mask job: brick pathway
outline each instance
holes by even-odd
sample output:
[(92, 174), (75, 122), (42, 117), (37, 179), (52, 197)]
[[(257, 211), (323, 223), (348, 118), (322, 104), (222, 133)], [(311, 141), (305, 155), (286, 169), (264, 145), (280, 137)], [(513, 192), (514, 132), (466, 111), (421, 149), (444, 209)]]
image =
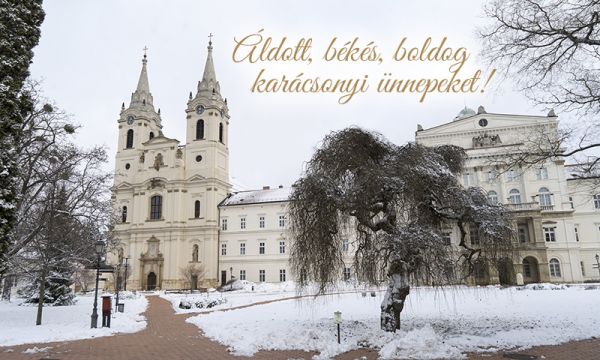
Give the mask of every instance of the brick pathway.
[[(0, 347), (0, 359), (5, 360), (21, 359), (34, 360), (66, 360), (70, 359), (85, 360), (101, 359), (120, 360), (177, 360), (196, 359), (219, 360), (223, 359), (242, 360), (246, 358), (231, 355), (224, 346), (205, 338), (197, 327), (184, 321), (188, 318), (197, 314), (176, 315), (169, 302), (157, 296), (148, 296), (149, 306), (146, 312), (147, 326), (144, 330), (131, 334), (123, 334), (105, 337), (75, 341)], [(505, 352), (490, 354), (469, 354), (469, 360), (485, 359), (489, 360), (524, 359), (577, 360), (600, 359), (600, 339), (592, 339), (555, 346), (543, 346), (515, 353)], [(254, 359), (311, 359), (315, 352), (289, 351), (262, 351), (254, 355)], [(372, 360), (377, 359), (377, 351), (362, 349), (349, 352), (335, 358), (339, 360)], [(51, 347), (50, 351), (34, 354), (23, 354), (24, 350), (35, 347)], [(253, 304), (241, 307), (257, 305)], [(266, 301), (261, 303), (274, 302)]]
[[(21, 359), (56, 359), (65, 360), (69, 359), (86, 360), (100, 359), (121, 360), (178, 360), (193, 359), (198, 360), (245, 359), (230, 354), (225, 347), (204, 337), (196, 326), (184, 321), (189, 315), (175, 315), (170, 302), (156, 296), (148, 296), (149, 306), (145, 314), (147, 319), (147, 327), (142, 331), (131, 334), (122, 334), (98, 338), (65, 342), (34, 344), (6, 347), (0, 347), (0, 359), (4, 360)], [(310, 353), (298, 351), (263, 351), (253, 357), (259, 359), (310, 359), (314, 353)], [(28, 355), (21, 352), (35, 346), (39, 348), (52, 347), (48, 352)], [(12, 348), (12, 352), (5, 351)]]

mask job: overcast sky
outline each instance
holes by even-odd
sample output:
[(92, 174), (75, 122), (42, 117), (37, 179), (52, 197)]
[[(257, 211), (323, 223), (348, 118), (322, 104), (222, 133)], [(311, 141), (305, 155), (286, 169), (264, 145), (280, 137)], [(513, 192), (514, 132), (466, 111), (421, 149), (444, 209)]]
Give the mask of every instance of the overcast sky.
[[(249, 90), (260, 68), (273, 75), (304, 73), (309, 76), (340, 78), (369, 76), (376, 79), (387, 71), (399, 77), (445, 74), (442, 67), (397, 63), (388, 60), (400, 39), (407, 36), (411, 44), (418, 45), (429, 35), (437, 40), (448, 36), (448, 43), (456, 48), (463, 46), (470, 51), (468, 69), (488, 69), (476, 60), (479, 49), (475, 28), (485, 20), (482, 16), (482, 1), (235, 1), (119, 1), (45, 0), (46, 16), (31, 70), (33, 78), (42, 79), (45, 94), (73, 116), (74, 121), (84, 126), (77, 136), (77, 142), (85, 145), (104, 144), (110, 148), (112, 170), (118, 131), (117, 122), (122, 101), (128, 104), (137, 82), (141, 66), (142, 48), (148, 46), (148, 74), (155, 107), (161, 107), (164, 135), (185, 141), (185, 109), (189, 92), (195, 90), (202, 75), (209, 33), (213, 32), (214, 60), (222, 95), (228, 98), (231, 117), (229, 139), (231, 175), (250, 188), (292, 184), (322, 138), (331, 131), (355, 125), (380, 132), (395, 143), (413, 141), (417, 123), (426, 128), (450, 121), (465, 104), (474, 109), (483, 104), (489, 112), (543, 115), (543, 109), (533, 109), (520, 94), (513, 92), (509, 82), (487, 88), (483, 94), (434, 94), (420, 104), (415, 94), (359, 94), (346, 105), (337, 104), (338, 94), (255, 94)], [(277, 39), (287, 35), (291, 42), (302, 37), (313, 37), (313, 64), (233, 63), (234, 39), (261, 30)], [(364, 42), (375, 41), (386, 59), (382, 64), (330, 64), (317, 60), (333, 36), (350, 40), (357, 36)]]

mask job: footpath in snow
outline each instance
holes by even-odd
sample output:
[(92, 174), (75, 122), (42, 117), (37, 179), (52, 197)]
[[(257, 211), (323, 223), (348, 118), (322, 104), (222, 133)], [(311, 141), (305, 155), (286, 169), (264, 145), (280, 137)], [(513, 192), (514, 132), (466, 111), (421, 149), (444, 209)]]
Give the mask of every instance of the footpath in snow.
[[(36, 327), (37, 304), (20, 305), (22, 299), (11, 302), (0, 301), (0, 346), (8, 346), (31, 343), (42, 343), (58, 341), (73, 340), (107, 336), (117, 333), (132, 333), (144, 329), (146, 325), (146, 319), (142, 314), (146, 309), (148, 303), (145, 297), (140, 294), (122, 293), (119, 301), (125, 303), (125, 313), (114, 313), (114, 307), (111, 321), (111, 328), (101, 328), (101, 297), (98, 302), (99, 308), (98, 329), (90, 329), (91, 314), (93, 307), (93, 294), (76, 297), (76, 304), (69, 306), (46, 306), (43, 310), (42, 325)], [(30, 349), (34, 354), (37, 349)]]
[[(479, 287), (417, 288), (412, 289), (402, 315), (402, 329), (396, 333), (387, 333), (379, 329), (379, 307), (383, 293), (377, 291), (374, 297), (355, 294), (330, 295), (282, 301), (230, 311), (201, 314), (186, 320), (201, 328), (206, 336), (229, 347), (233, 354), (251, 356), (259, 350), (291, 350), (295, 349), (320, 352), (318, 358), (327, 359), (344, 352), (361, 347), (377, 349), (382, 359), (416, 359), (465, 358), (467, 352), (495, 351), (561, 343), (600, 335), (600, 313), (597, 309), (600, 292), (599, 286), (559, 286), (547, 284), (535, 284), (520, 288)], [(248, 303), (267, 295), (283, 297), (284, 292), (269, 291), (257, 293), (252, 294), (245, 290), (223, 294), (232, 304)], [(333, 314), (342, 311), (342, 344), (337, 344)]]

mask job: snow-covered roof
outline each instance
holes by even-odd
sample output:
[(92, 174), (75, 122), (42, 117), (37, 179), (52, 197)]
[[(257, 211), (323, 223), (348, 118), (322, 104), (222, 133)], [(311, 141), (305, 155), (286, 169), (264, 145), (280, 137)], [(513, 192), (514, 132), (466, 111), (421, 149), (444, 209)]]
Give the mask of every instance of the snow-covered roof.
[(268, 189), (234, 192), (221, 203), (221, 206), (225, 206), (249, 204), (280, 202), (288, 201), (291, 192), (291, 188), (278, 187), (280, 188)]

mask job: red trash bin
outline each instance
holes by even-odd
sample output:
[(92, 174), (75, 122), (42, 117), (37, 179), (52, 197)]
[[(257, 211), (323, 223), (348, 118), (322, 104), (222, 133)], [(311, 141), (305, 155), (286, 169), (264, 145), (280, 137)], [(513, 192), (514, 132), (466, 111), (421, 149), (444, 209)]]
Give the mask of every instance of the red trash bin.
[(110, 329), (110, 324), (112, 305), (112, 296), (110, 295), (105, 295), (103, 296), (102, 297), (102, 327), (109, 327)]

